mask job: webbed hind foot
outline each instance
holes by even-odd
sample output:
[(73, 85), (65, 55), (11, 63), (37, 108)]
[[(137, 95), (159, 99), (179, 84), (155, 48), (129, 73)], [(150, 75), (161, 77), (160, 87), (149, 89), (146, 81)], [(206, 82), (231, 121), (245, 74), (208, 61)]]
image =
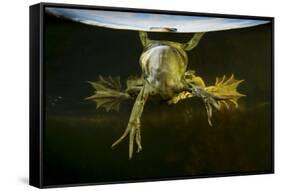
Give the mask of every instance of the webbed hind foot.
[(136, 141), (138, 147), (137, 152), (140, 152), (142, 150), (141, 139), (140, 124), (139, 120), (138, 122), (129, 122), (127, 127), (125, 131), (124, 132), (121, 137), (112, 144), (112, 147), (114, 147), (125, 139), (128, 134), (129, 136), (129, 159), (131, 159), (133, 154), (134, 146), (134, 141)]
[(142, 149), (141, 141), (141, 137), (140, 126), (141, 128), (140, 120), (144, 107), (146, 101), (149, 95), (150, 89), (148, 85), (144, 85), (138, 95), (134, 104), (133, 108), (131, 112), (130, 118), (126, 129), (120, 138), (112, 144), (112, 148), (118, 144), (123, 140), (125, 139), (128, 134), (129, 136), (129, 159), (131, 159), (133, 155), (134, 147), (134, 141), (135, 141), (138, 147), (137, 152), (140, 152)]

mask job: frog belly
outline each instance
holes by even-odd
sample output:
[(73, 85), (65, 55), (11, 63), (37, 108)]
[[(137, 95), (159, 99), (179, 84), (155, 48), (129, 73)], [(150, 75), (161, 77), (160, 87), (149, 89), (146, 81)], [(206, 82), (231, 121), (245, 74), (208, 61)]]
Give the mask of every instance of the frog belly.
[(140, 61), (143, 73), (146, 79), (152, 87), (153, 86), (161, 95), (165, 96), (171, 96), (182, 87), (181, 79), (183, 75), (186, 70), (187, 62), (187, 57), (185, 52), (174, 47), (166, 45), (158, 45), (150, 48), (142, 54)]

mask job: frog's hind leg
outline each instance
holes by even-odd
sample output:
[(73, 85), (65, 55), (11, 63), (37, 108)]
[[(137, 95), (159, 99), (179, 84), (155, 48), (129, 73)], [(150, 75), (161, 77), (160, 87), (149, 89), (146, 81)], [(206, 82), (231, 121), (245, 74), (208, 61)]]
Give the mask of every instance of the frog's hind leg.
[(132, 98), (130, 94), (123, 90), (121, 86), (120, 77), (113, 78), (110, 76), (106, 78), (106, 77), (99, 76), (99, 80), (97, 81), (89, 81), (89, 82), (96, 91), (95, 92), (92, 96), (85, 98), (85, 100), (90, 100), (96, 102), (96, 106), (97, 110), (100, 106), (101, 107), (106, 109), (106, 111), (114, 110), (119, 111), (119, 107), (121, 102), (127, 99), (131, 99)]
[(199, 32), (201, 33), (195, 33), (191, 40), (190, 40), (187, 42), (183, 44), (183, 48), (185, 51), (189, 51), (195, 48), (198, 44), (205, 33), (203, 32)]
[(151, 41), (148, 36), (147, 32), (143, 31), (139, 31), (139, 35), (141, 42), (144, 47), (148, 46), (151, 42)]
[(149, 95), (149, 89), (148, 85), (145, 84), (142, 88), (137, 97), (132, 109), (128, 124), (126, 129), (120, 138), (112, 144), (112, 147), (116, 146), (118, 144), (123, 140), (125, 139), (128, 134), (129, 136), (129, 159), (131, 159), (133, 154), (134, 146), (134, 141), (136, 141), (138, 148), (137, 152), (141, 151), (142, 150), (141, 141), (141, 137), (140, 126), (141, 128), (140, 120), (144, 107), (146, 101)]

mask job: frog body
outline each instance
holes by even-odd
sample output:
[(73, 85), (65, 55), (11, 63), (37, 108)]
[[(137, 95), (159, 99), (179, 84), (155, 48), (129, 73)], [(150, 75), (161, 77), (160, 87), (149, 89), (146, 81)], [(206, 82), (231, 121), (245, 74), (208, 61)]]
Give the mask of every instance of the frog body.
[(213, 109), (219, 110), (225, 105), (228, 109), (231, 103), (238, 108), (238, 99), (244, 95), (237, 91), (238, 85), (244, 80), (236, 80), (232, 74), (229, 78), (224, 77), (216, 79), (215, 85), (211, 86), (206, 86), (204, 81), (200, 76), (196, 76), (194, 70), (188, 70), (188, 57), (187, 53), (197, 46), (204, 33), (195, 33), (192, 39), (185, 43), (181, 43), (169, 41), (150, 40), (146, 32), (140, 31), (139, 33), (141, 42), (143, 46), (143, 51), (140, 56), (139, 62), (142, 71), (141, 75), (128, 78), (125, 91), (121, 89), (120, 77), (114, 78), (110, 77), (106, 78), (100, 76), (98, 81), (93, 82), (89, 82), (96, 90), (95, 94), (85, 99), (96, 101), (97, 107), (104, 107), (107, 111), (112, 110), (118, 111), (120, 103), (127, 99), (135, 99), (127, 127), (121, 137), (111, 145), (114, 147), (129, 135), (129, 159), (133, 158), (134, 144), (137, 143), (137, 152), (142, 151), (141, 138), (141, 118), (145, 104), (148, 98), (153, 95), (159, 94), (164, 100), (168, 100), (168, 104), (175, 104), (182, 100), (188, 99), (192, 97), (198, 97), (202, 99), (205, 104), (209, 126), (212, 126), (211, 118), (212, 118)]

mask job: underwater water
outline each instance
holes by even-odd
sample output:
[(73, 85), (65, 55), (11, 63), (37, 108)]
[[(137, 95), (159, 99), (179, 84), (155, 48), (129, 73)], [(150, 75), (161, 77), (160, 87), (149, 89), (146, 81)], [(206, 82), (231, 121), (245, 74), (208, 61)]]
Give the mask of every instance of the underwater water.
[[(247, 95), (238, 100), (239, 108), (214, 112), (213, 127), (209, 126), (204, 104), (200, 99), (194, 98), (182, 101), (174, 105), (170, 105), (159, 97), (150, 98), (147, 102), (141, 119), (142, 127), (142, 139), (143, 151), (139, 153), (134, 153), (132, 160), (128, 160), (128, 138), (112, 150), (111, 144), (121, 136), (126, 127), (133, 104), (133, 99), (122, 103), (119, 112), (113, 111), (107, 112), (103, 109), (97, 109), (94, 102), (84, 100), (84, 98), (94, 94), (94, 89), (86, 82), (98, 80), (98, 76), (120, 76), (124, 89), (127, 78), (132, 75), (140, 75), (139, 57), (142, 51), (142, 46), (136, 31), (116, 30), (90, 26), (46, 15), (45, 20), (45, 47), (44, 58), (45, 80), (45, 114), (43, 167), (44, 185), (72, 184), (86, 183), (152, 179), (157, 178), (170, 178), (233, 173), (268, 172), (272, 171), (272, 134), (271, 65), (272, 61), (271, 38), (271, 23), (255, 27), (208, 33), (204, 36), (197, 47), (188, 53), (189, 59), (188, 69), (195, 70), (197, 75), (201, 76), (207, 85), (215, 84), (215, 78), (225, 75), (229, 76), (233, 73), (237, 79), (246, 80), (238, 87), (240, 93)], [(184, 42), (191, 38), (192, 34), (177, 34), (149, 33), (151, 39), (168, 40)]]

